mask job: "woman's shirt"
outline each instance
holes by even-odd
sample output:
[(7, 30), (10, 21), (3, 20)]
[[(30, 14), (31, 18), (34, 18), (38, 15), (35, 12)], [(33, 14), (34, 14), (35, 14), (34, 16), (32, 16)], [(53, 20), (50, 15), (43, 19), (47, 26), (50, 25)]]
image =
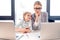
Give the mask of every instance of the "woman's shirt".
[(46, 12), (41, 12), (41, 13), (38, 19), (38, 22), (35, 22), (35, 17), (36, 17), (34, 13), (32, 16), (32, 29), (35, 30), (40, 30), (41, 24), (41, 22), (48, 22), (48, 13)]

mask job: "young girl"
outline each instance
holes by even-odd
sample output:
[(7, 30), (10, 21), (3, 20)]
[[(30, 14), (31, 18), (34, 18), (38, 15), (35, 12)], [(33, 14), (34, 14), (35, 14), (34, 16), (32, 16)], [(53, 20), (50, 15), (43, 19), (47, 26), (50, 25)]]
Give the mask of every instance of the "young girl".
[(23, 19), (18, 25), (15, 30), (17, 32), (23, 33), (27, 33), (31, 32), (32, 28), (31, 24), (32, 26), (31, 21), (31, 13), (29, 12), (25, 12), (23, 15)]
[[(20, 38), (24, 37), (26, 33), (26, 37), (28, 37), (28, 32), (29, 34), (32, 30), (32, 26), (31, 19), (31, 13), (29, 12), (25, 12), (23, 15), (23, 20), (19, 23), (15, 29), (16, 33), (17, 33), (16, 36), (16, 40), (20, 40)], [(24, 40), (23, 38), (22, 40)]]

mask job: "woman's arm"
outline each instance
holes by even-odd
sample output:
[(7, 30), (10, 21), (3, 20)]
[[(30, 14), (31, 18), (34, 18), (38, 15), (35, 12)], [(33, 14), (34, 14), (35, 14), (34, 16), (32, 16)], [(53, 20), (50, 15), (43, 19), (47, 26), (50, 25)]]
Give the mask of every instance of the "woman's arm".
[(48, 13), (46, 12), (41, 13), (43, 14), (42, 17), (42, 22), (48, 22)]
[(32, 16), (32, 29), (35, 30), (37, 29), (39, 25), (38, 18), (36, 16), (36, 20), (33, 14)]

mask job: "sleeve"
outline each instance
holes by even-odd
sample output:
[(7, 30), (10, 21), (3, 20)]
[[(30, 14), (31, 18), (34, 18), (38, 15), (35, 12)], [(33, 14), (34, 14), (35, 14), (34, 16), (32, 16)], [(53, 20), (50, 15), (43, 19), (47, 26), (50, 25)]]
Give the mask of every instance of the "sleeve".
[(34, 30), (38, 29), (39, 24), (38, 26), (39, 23), (35, 22), (34, 17), (34, 15), (32, 15), (32, 29)]
[(46, 22), (48, 22), (48, 12), (46, 12)]
[(33, 26), (34, 25), (37, 27), (39, 24), (39, 22), (34, 22)]
[(17, 26), (16, 24), (16, 28), (22, 28), (22, 22), (21, 20)]
[(43, 12), (43, 19), (42, 17), (43, 21), (44, 22), (48, 22), (48, 13), (47, 12)]

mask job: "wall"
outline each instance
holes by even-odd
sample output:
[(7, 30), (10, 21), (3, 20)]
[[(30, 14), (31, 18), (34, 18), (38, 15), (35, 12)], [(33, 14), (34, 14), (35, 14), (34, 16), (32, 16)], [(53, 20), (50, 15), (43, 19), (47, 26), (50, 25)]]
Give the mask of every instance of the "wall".
[[(36, 1), (38, 0), (15, 0), (15, 20), (16, 24), (18, 24), (21, 18), (22, 20), (23, 18), (23, 13), (26, 11), (28, 11), (32, 13), (33, 15), (34, 11), (33, 6), (35, 1)], [(42, 1), (41, 2), (43, 6), (42, 7), (42, 11), (45, 12), (46, 12), (46, 6), (47, 8), (46, 4), (47, 0), (39, 0), (38, 1)]]

